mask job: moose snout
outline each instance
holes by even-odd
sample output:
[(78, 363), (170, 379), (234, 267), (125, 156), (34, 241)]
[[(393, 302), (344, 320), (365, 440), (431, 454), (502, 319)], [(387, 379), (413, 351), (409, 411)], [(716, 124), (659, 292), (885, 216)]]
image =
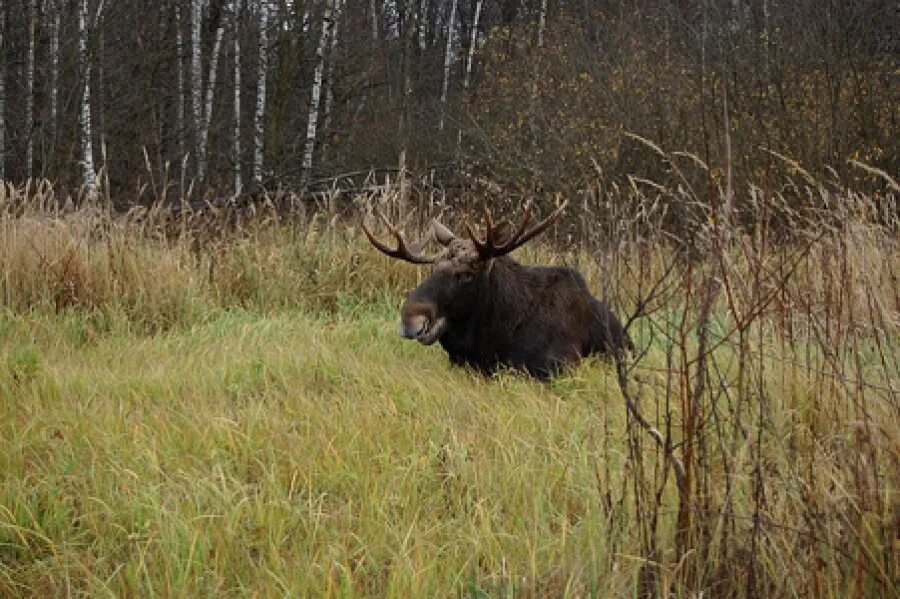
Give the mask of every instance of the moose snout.
[(425, 345), (430, 345), (442, 336), (447, 326), (447, 321), (437, 313), (437, 308), (433, 303), (413, 300), (407, 300), (401, 309), (401, 317), (399, 331), (401, 336), (408, 339), (414, 339)]
[(425, 316), (420, 314), (407, 317), (401, 317), (399, 331), (401, 336), (408, 339), (414, 339), (427, 330), (428, 322), (428, 318)]

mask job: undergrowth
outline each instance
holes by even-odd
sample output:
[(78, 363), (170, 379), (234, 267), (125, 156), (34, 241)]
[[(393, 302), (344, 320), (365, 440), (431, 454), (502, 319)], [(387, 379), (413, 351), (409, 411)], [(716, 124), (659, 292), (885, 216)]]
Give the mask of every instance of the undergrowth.
[[(357, 234), (358, 217), (346, 220), (327, 214), (307, 222), (274, 213), (236, 221), (185, 220), (152, 211), (113, 216), (101, 207), (48, 210), (46, 198), (23, 198), (7, 187), (0, 229), (0, 596), (460, 596), (467, 597), (748, 596), (886, 596), (896, 594), (900, 416), (897, 342), (900, 307), (896, 223), (866, 218), (866, 196), (827, 197), (846, 211), (837, 219), (796, 215), (791, 239), (775, 243), (763, 217), (755, 227), (738, 228), (716, 215), (697, 225), (690, 253), (654, 225), (653, 199), (638, 192), (614, 204), (621, 232), (583, 213), (578, 248), (563, 236), (519, 252), (519, 260), (575, 265), (629, 324), (637, 349), (627, 366), (592, 358), (546, 384), (510, 372), (487, 378), (449, 365), (439, 347), (424, 348), (398, 339), (396, 305), (425, 272), (381, 257)], [(362, 198), (399, 212), (394, 197)]]

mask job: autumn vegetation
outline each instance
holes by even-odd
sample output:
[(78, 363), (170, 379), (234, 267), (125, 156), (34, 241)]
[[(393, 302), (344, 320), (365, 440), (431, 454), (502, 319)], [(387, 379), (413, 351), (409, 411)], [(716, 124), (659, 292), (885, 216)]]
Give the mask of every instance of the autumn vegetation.
[[(253, 214), (176, 214), (161, 208), (116, 215), (105, 204), (67, 205), (48, 187), (4, 188), (0, 226), (0, 395), (0, 472), (0, 593), (7, 596), (128, 595), (207, 596), (619, 596), (673, 594), (680, 596), (887, 596), (896, 592), (898, 449), (898, 258), (895, 195), (864, 195), (783, 172), (780, 187), (751, 192), (760, 217), (750, 226), (727, 219), (728, 191), (700, 198), (658, 184), (594, 190), (577, 212), (520, 260), (576, 265), (628, 323), (637, 348), (628, 362), (589, 361), (545, 384), (511, 372), (489, 378), (448, 364), (441, 350), (404, 342), (396, 334), (396, 306), (419, 275), (370, 248), (357, 229), (368, 205), (403, 218), (396, 188), (357, 198), (361, 214), (325, 211), (305, 215), (262, 208)], [(689, 247), (664, 227), (666, 202), (693, 203), (701, 215)], [(802, 188), (821, 208), (793, 209), (779, 190)], [(423, 225), (425, 214), (406, 212), (410, 229)]]

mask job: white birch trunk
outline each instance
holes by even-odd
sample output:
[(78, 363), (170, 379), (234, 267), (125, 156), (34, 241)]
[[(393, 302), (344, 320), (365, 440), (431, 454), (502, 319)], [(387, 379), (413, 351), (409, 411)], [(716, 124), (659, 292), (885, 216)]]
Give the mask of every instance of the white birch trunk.
[(257, 78), (257, 89), (256, 108), (254, 118), (254, 147), (253, 180), (257, 185), (261, 185), (262, 181), (264, 132), (264, 121), (266, 101), (266, 90), (268, 59), (268, 0), (261, 0), (259, 8), (260, 12)]
[[(463, 80), (463, 85), (464, 95), (467, 95), (470, 84), (474, 58), (480, 16), (483, 4), (483, 0), (477, 0), (472, 24), (468, 50)], [(461, 153), (462, 141), (462, 128), (459, 128), (457, 136), (457, 146), (456, 153), (458, 161)]]
[(410, 101), (412, 89), (412, 53), (414, 40), (415, 14), (412, 8), (412, 0), (406, 0), (406, 17), (403, 23), (401, 46), (401, 61), (403, 92), (403, 97), (400, 121), (401, 141), (402, 145), (400, 150), (398, 162), (399, 196), (399, 213), (401, 217), (405, 216), (408, 203), (409, 188), (408, 183), (407, 160), (408, 149), (411, 136), (411, 110)]
[(378, 41), (378, 21), (376, 0), (370, 0), (371, 21), (372, 31), (372, 36), (373, 40)]
[(472, 69), (473, 65), (475, 49), (477, 41), (477, 35), (481, 12), (483, 4), (483, 0), (477, 0), (472, 26), (465, 71), (463, 84), (464, 90), (468, 90), (470, 83)]
[(241, 63), (239, 18), (241, 7), (240, 0), (234, 0), (233, 26), (234, 46), (234, 140), (234, 154), (233, 158), (234, 168), (234, 196), (240, 195), (242, 185), (241, 176), (241, 145), (240, 141), (241, 119), (240, 101), (241, 89)]
[(454, 54), (453, 51), (453, 45), (455, 37), (455, 18), (457, 6), (457, 0), (452, 0), (450, 15), (447, 25), (447, 40), (445, 54), (443, 78), (441, 96), (441, 103), (439, 121), (439, 130), (443, 132), (445, 124), (445, 113), (448, 93), (450, 74)]
[(543, 47), (544, 43), (544, 33), (546, 20), (547, 4), (547, 0), (542, 0), (540, 8), (538, 31), (538, 46), (539, 48)]
[(50, 76), (50, 136), (55, 149), (57, 132), (58, 100), (59, 64), (59, 38), (61, 22), (61, 7), (58, 3), (52, 2), (54, 14), (50, 42), (51, 71)]
[(324, 84), (325, 90), (325, 96), (323, 112), (323, 122), (322, 131), (326, 136), (330, 130), (331, 122), (331, 111), (333, 103), (333, 86), (334, 60), (338, 37), (339, 22), (337, 16), (341, 12), (343, 5), (343, 0), (336, 0), (336, 15), (331, 29), (330, 40), (330, 45), (327, 64), (327, 71)]
[(206, 88), (205, 100), (201, 117), (201, 125), (199, 135), (197, 166), (197, 177), (200, 182), (204, 182), (206, 174), (208, 141), (217, 75), (217, 69), (224, 32), (224, 18), (222, 18), (216, 30), (215, 39), (210, 60)]
[(198, 172), (198, 178), (202, 180), (201, 147), (201, 134), (203, 121), (202, 108), (202, 82), (201, 39), (201, 31), (202, 11), (201, 0), (191, 0), (191, 106), (194, 143), (195, 162)]
[(28, 0), (28, 45), (25, 69), (26, 86), (25, 95), (25, 131), (26, 137), (25, 160), (25, 173), (26, 179), (30, 179), (32, 174), (34, 147), (34, 82), (37, 8), (35, 0)]
[(418, 13), (417, 15), (418, 29), (417, 33), (419, 46), (420, 50), (425, 51), (427, 42), (426, 38), (428, 21), (428, 5), (424, 2), (419, 2)]
[(175, 4), (176, 51), (177, 91), (176, 125), (177, 137), (177, 142), (179, 154), (183, 157), (184, 153), (185, 109), (183, 59), (183, 40), (180, 5)]
[[(5, 115), (5, 110), (6, 90), (5, 86), (6, 74), (6, 63), (5, 52), (0, 52), (0, 183), (5, 179), (6, 138)], [(5, 9), (4, 2), (0, 0), (0, 48), (4, 48), (5, 36)]]
[(313, 159), (319, 113), (319, 107), (325, 62), (325, 52), (334, 15), (335, 7), (337, 0), (327, 0), (323, 16), (322, 29), (316, 55), (316, 65), (314, 73), (307, 123), (306, 141), (302, 158), (301, 173), (301, 188), (305, 188), (308, 184), (312, 169)]
[(771, 71), (771, 54), (770, 21), (770, 12), (768, 2), (768, 0), (763, 0), (763, 17), (764, 21), (763, 30), (763, 35), (765, 52), (766, 68), (766, 87), (767, 89), (772, 80)]
[(83, 84), (81, 108), (81, 140), (83, 163), (83, 183), (87, 199), (94, 200), (97, 196), (97, 179), (94, 167), (91, 122), (91, 90), (90, 86), (91, 74), (91, 66), (87, 52), (87, 42), (88, 0), (82, 0), (79, 15), (79, 33), (78, 46), (79, 60), (82, 66), (84, 80)]

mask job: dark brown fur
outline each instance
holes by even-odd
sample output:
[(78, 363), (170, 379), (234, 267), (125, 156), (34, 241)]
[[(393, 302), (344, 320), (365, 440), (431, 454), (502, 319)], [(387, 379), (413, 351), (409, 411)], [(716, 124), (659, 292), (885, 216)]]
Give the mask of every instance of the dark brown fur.
[(442, 316), (447, 319), (447, 328), (438, 340), (454, 364), (468, 365), (488, 374), (502, 366), (525, 370), (535, 376), (546, 377), (590, 354), (610, 354), (632, 346), (618, 319), (605, 304), (592, 296), (582, 276), (572, 268), (524, 266), (507, 256), (474, 266), (470, 275), (446, 263), (438, 263), (430, 276), (409, 294), (402, 311), (403, 318), (424, 313), (431, 322)]
[[(542, 378), (558, 372), (560, 368), (591, 354), (614, 354), (632, 348), (631, 342), (619, 321), (604, 303), (593, 297), (581, 275), (572, 268), (522, 265), (506, 255), (546, 230), (564, 210), (564, 204), (542, 221), (533, 225), (530, 205), (517, 229), (494, 225), (490, 213), (486, 212), (484, 240), (479, 239), (469, 226), (469, 238), (460, 238), (436, 221), (423, 239), (414, 244), (408, 244), (402, 234), (382, 216), (397, 242), (396, 250), (382, 243), (364, 226), (367, 237), (382, 252), (392, 257), (419, 264), (433, 264), (431, 275), (411, 292), (401, 310), (400, 334), (428, 346), (438, 340), (454, 364), (467, 365), (488, 374), (503, 366), (523, 370)], [(439, 254), (429, 258), (421, 252), (433, 240), (446, 248)]]

